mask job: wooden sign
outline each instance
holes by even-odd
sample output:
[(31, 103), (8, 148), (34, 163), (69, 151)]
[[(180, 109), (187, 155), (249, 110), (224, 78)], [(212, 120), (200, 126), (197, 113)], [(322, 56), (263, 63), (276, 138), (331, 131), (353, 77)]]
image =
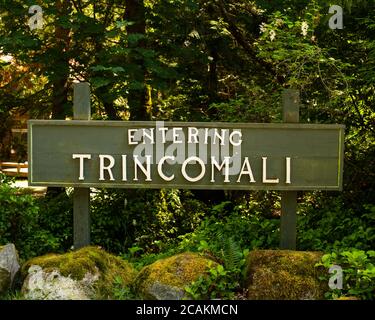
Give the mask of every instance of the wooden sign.
[(29, 131), (29, 185), (73, 187), (74, 249), (90, 245), (90, 187), (131, 188), (178, 188), (201, 189), (264, 190), (281, 190), (280, 249), (296, 250), (297, 190), (342, 190), (344, 139), (344, 125), (299, 124), (299, 91), (292, 89), (284, 90), (282, 96), (284, 124), (199, 123), (159, 122), (90, 121), (90, 90), (88, 82), (74, 83), (74, 121), (42, 120), (32, 120), (28, 121)]
[(293, 124), (287, 123), (273, 124), (166, 122), (89, 121), (29, 120), (29, 185), (88, 187), (128, 188), (174, 188), (199, 189), (265, 190), (342, 190), (344, 134), (344, 125)]

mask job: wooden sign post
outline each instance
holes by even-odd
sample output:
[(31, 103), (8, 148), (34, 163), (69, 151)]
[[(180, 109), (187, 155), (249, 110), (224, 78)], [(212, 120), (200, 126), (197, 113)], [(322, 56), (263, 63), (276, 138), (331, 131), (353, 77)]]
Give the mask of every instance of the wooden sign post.
[(89, 211), (90, 187), (101, 188), (156, 188), (238, 190), (282, 190), (281, 240), (280, 247), (284, 249), (296, 249), (296, 222), (297, 190), (330, 190), (337, 191), (342, 190), (344, 126), (333, 124), (298, 124), (299, 95), (297, 91), (286, 91), (283, 95), (284, 123), (167, 122), (159, 121), (90, 121), (90, 92), (88, 83), (81, 83), (74, 86), (74, 120), (30, 120), (28, 124), (29, 186), (42, 186), (74, 187), (74, 249), (90, 244), (90, 215)]
[[(74, 189), (73, 200), (73, 231), (74, 235), (73, 238), (74, 243), (73, 245), (75, 250), (90, 245), (90, 188), (75, 187)], [(73, 112), (75, 120), (90, 120), (91, 116), (90, 93), (90, 88), (88, 83), (85, 82), (81, 83), (75, 83), (73, 86), (74, 93), (73, 100)], [(74, 141), (70, 142), (74, 144)]]
[[(280, 248), (285, 249), (296, 250), (296, 231), (297, 209), (297, 191), (281, 191), (281, 213), (280, 236)], [(284, 91), (282, 96), (283, 112), (283, 123), (299, 123), (299, 107), (300, 101), (299, 96), (299, 92), (300, 91), (296, 90), (289, 89)]]

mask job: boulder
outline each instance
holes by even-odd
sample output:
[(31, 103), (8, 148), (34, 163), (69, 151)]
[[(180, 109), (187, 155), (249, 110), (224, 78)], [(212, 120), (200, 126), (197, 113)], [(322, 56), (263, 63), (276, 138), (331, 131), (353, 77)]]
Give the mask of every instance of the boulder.
[(160, 300), (179, 300), (187, 298), (184, 288), (189, 285), (207, 272), (210, 266), (216, 266), (217, 263), (198, 254), (191, 253), (187, 252), (164, 259), (159, 260), (150, 265), (147, 266), (142, 269), (135, 280), (134, 286), (136, 291), (143, 299)]
[(324, 294), (328, 289), (328, 284), (319, 280), (319, 276), (323, 274), (323, 269), (316, 268), (315, 264), (319, 262), (323, 254), (319, 252), (310, 252), (283, 250), (255, 250), (250, 252), (247, 259), (246, 274), (246, 286), (248, 290), (247, 299), (276, 300), (318, 300), (324, 298)]
[(14, 278), (16, 274), (20, 268), (18, 255), (14, 244), (8, 244), (4, 246), (0, 246), (0, 294), (4, 293), (12, 286)]
[(34, 300), (78, 300), (101, 299), (112, 299), (114, 294), (113, 289), (114, 283), (120, 281), (122, 286), (128, 286), (134, 279), (136, 275), (135, 271), (131, 265), (125, 261), (104, 251), (99, 247), (94, 247), (90, 246), (76, 251), (63, 254), (50, 254), (29, 260), (22, 268), (22, 273), (24, 280), (22, 288), (22, 293), (25, 299)]

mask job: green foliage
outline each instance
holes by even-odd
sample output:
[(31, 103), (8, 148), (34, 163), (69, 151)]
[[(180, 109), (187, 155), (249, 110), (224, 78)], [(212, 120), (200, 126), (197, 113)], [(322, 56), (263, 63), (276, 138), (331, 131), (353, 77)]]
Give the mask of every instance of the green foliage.
[(22, 294), (20, 290), (7, 290), (9, 291), (2, 295), (0, 295), (0, 300), (24, 300), (23, 294)]
[(126, 254), (129, 248), (142, 248), (143, 253), (157, 253), (178, 242), (178, 236), (190, 232), (200, 223), (205, 211), (205, 206), (193, 198), (191, 192), (175, 190), (101, 190), (96, 194), (91, 203), (92, 227), (92, 238), (93, 242), (105, 247), (108, 251)]
[(124, 284), (124, 282), (121, 277), (117, 276), (114, 280), (113, 287), (113, 294), (112, 292), (113, 299), (118, 300), (133, 300), (137, 298), (131, 286), (127, 285)]
[(305, 202), (301, 209), (301, 213), (298, 218), (297, 229), (298, 234), (297, 237), (298, 247), (302, 250), (308, 250), (329, 251), (338, 249), (353, 248), (369, 250), (375, 247), (375, 206), (371, 204), (365, 204), (357, 208), (352, 208), (344, 203), (342, 196), (325, 198), (316, 193), (313, 197), (307, 196)]
[(207, 275), (201, 276), (189, 286), (185, 288), (186, 293), (193, 299), (197, 300), (218, 299), (234, 299), (234, 290), (238, 288), (237, 283), (233, 283), (229, 273), (222, 265), (218, 265), (215, 267), (210, 267)]
[(224, 265), (227, 270), (236, 271), (236, 272), (240, 271), (244, 264), (246, 259), (246, 256), (249, 250), (245, 249), (242, 253), (241, 249), (238, 244), (234, 241), (232, 237), (229, 238), (223, 241), (223, 246), (222, 257), (224, 261)]
[[(0, 61), (0, 160), (7, 158), (16, 144), (9, 142), (13, 114), (27, 112), (33, 118), (43, 118), (72, 116), (71, 81), (90, 81), (92, 90), (92, 114), (94, 119), (141, 119), (189, 121), (281, 122), (281, 93), (284, 88), (298, 88), (301, 93), (300, 121), (304, 123), (345, 123), (344, 189), (340, 195), (317, 192), (299, 194), (298, 248), (302, 250), (340, 251), (352, 248), (369, 251), (375, 247), (375, 169), (375, 38), (374, 1), (358, 0), (339, 0), (335, 3), (344, 7), (344, 30), (331, 30), (328, 26), (328, 4), (326, 0), (246, 1), (220, 1), (185, 0), (136, 2), (144, 17), (126, 17), (128, 3), (113, 1), (109, 3), (90, 0), (57, 2), (49, 0), (41, 2), (45, 24), (43, 29), (31, 31), (27, 25), (29, 0), (2, 0), (0, 17), (0, 55), (11, 55), (12, 61)], [(279, 227), (280, 195), (274, 192), (226, 193), (219, 204), (212, 196), (196, 197), (193, 192), (176, 190), (99, 190), (92, 199), (92, 241), (113, 252), (120, 253), (140, 266), (148, 264), (160, 257), (186, 250), (199, 251), (214, 257), (222, 263), (224, 268), (210, 273), (211, 280), (203, 280), (196, 288), (207, 286), (204, 295), (221, 295), (210, 290), (210, 281), (219, 283), (220, 291), (227, 297), (232, 289), (225, 287), (226, 278), (232, 285), (231, 272), (240, 260), (235, 253), (254, 248), (277, 248), (279, 244)], [(14, 241), (22, 257), (30, 257), (52, 251), (65, 251), (72, 245), (72, 202), (70, 196), (63, 194), (56, 198), (36, 198), (10, 186), (11, 182), (0, 175), (0, 242)], [(117, 284), (119, 299), (129, 294)], [(19, 144), (18, 153), (22, 159), (25, 155), (25, 148)], [(371, 296), (363, 292), (363, 298)]]
[[(244, 94), (225, 102), (216, 103), (210, 104), (210, 110), (214, 110), (217, 120), (227, 122), (242, 122), (246, 123), (251, 122), (265, 123), (270, 122), (277, 122), (281, 120), (280, 92), (278, 92), (271, 94), (264, 89), (254, 85), (252, 86), (247, 86), (244, 90)], [(272, 101), (273, 103), (273, 109), (267, 107)]]
[[(237, 243), (231, 237), (226, 239), (222, 239), (223, 247), (220, 259), (224, 263), (216, 266), (211, 266), (207, 274), (201, 276), (189, 286), (184, 289), (192, 299), (233, 299), (240, 294), (242, 279), (244, 272), (244, 268), (249, 250), (247, 249), (242, 251)], [(203, 250), (207, 250), (208, 244), (202, 241), (199, 249)]]
[(238, 247), (243, 249), (262, 248), (277, 248), (279, 244), (279, 219), (268, 219), (259, 214), (248, 214), (243, 205), (235, 206), (229, 213), (226, 208), (224, 212), (218, 209), (223, 207), (223, 203), (213, 207), (214, 214), (204, 219), (200, 226), (192, 233), (183, 237), (179, 246), (181, 249), (190, 250), (197, 250), (197, 248), (208, 249), (207, 251), (219, 257), (221, 256), (224, 249), (223, 242), (230, 238)]
[(40, 252), (35, 252), (34, 256), (49, 252), (65, 252), (71, 248), (73, 241), (73, 203), (71, 195), (67, 195), (65, 192), (50, 198), (47, 197), (38, 199), (39, 211), (37, 217), (37, 223), (40, 230), (44, 230), (42, 234), (46, 234), (35, 240), (35, 248), (39, 242)]
[(23, 193), (22, 189), (12, 187), (11, 182), (3, 176), (0, 188), (0, 243), (6, 243), (10, 242), (14, 243), (20, 254), (21, 258), (29, 258), (49, 252), (64, 251), (69, 249), (72, 243), (72, 204), (70, 199), (64, 194), (52, 199), (36, 199), (32, 195)]
[(11, 242), (15, 244), (17, 248), (29, 247), (30, 245), (25, 238), (25, 234), (29, 234), (37, 230), (31, 230), (35, 227), (34, 218), (38, 211), (38, 207), (34, 198), (30, 195), (21, 194), (19, 190), (12, 188), (9, 182), (1, 175), (0, 194), (0, 242), (5, 244), (6, 243)]
[[(339, 251), (324, 255), (321, 262), (316, 265), (319, 266), (323, 266), (328, 269), (334, 265), (337, 265), (341, 267), (343, 271), (343, 286), (342, 290), (338, 289), (331, 290), (326, 293), (326, 297), (332, 299), (348, 296), (352, 296), (367, 300), (371, 300), (375, 299), (375, 251), (371, 250), (368, 251), (353, 249), (351, 250)], [(329, 276), (323, 278), (323, 280), (328, 281)]]

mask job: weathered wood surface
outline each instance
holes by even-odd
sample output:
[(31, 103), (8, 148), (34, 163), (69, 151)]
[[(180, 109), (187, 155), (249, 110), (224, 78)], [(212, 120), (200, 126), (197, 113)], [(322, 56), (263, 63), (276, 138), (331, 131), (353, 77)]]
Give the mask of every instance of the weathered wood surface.
[[(297, 191), (282, 191), (281, 196), (281, 211), (280, 234), (280, 249), (296, 250), (297, 224)], [(300, 99), (298, 90), (289, 89), (284, 91), (282, 96), (283, 112), (283, 119), (284, 123), (299, 123), (299, 113)]]
[[(30, 185), (70, 186), (79, 187), (168, 188), (213, 189), (272, 190), (340, 190), (342, 185), (343, 125), (294, 124), (191, 123), (165, 122), (164, 126), (169, 128), (181, 127), (186, 134), (187, 127), (206, 128), (223, 128), (242, 131), (241, 159), (248, 156), (256, 183), (251, 183), (245, 174), (237, 184), (237, 175), (230, 176), (230, 183), (223, 182), (223, 174), (218, 172), (215, 176), (215, 183), (210, 182), (210, 163), (206, 164), (206, 174), (202, 180), (194, 183), (185, 181), (180, 174), (181, 164), (165, 165), (165, 170), (170, 176), (173, 172), (176, 176), (174, 180), (169, 182), (163, 180), (157, 174), (157, 155), (156, 144), (128, 145), (128, 129), (141, 128), (156, 128), (156, 122), (92, 121), (30, 120), (29, 127)], [(152, 172), (152, 181), (145, 181), (145, 176), (140, 172), (138, 181), (134, 181), (134, 165), (131, 160), (135, 152), (135, 148), (145, 147), (153, 157)], [(112, 155), (116, 163), (112, 170), (115, 181), (110, 181), (107, 174), (105, 181), (99, 181), (99, 155)], [(85, 160), (85, 181), (79, 181), (79, 160), (72, 158), (72, 154), (92, 154), (92, 160)], [(267, 173), (268, 177), (278, 177), (281, 182), (277, 184), (262, 184), (262, 158), (268, 156)], [(285, 183), (285, 157), (291, 157), (291, 184)], [(127, 155), (128, 164), (128, 181), (122, 181), (122, 155)], [(189, 164), (192, 176), (199, 174), (197, 165)], [(204, 151), (208, 160), (212, 153), (209, 146)], [(172, 146), (170, 142), (158, 147), (166, 149)], [(188, 155), (188, 143), (183, 146), (187, 159)]]
[(0, 172), (8, 176), (23, 177), (27, 177), (28, 175), (28, 163), (5, 162), (0, 162)]
[[(85, 246), (90, 245), (90, 228), (91, 224), (90, 217), (90, 188), (85, 188), (74, 188), (73, 201), (73, 237), (74, 249), (77, 250)], [(73, 107), (74, 119), (79, 120), (90, 120), (91, 116), (90, 93), (90, 88), (89, 84), (84, 82), (85, 83), (75, 83), (74, 86)], [(74, 144), (74, 140), (70, 142)]]

